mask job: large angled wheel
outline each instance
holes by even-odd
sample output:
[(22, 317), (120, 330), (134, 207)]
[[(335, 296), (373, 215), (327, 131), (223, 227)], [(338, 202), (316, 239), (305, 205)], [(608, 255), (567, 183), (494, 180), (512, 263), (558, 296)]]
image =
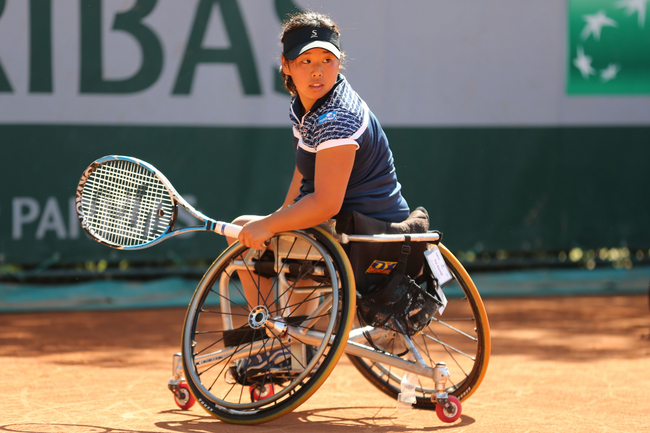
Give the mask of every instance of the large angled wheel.
[[(213, 416), (229, 423), (254, 424), (270, 421), (292, 411), (309, 398), (323, 383), (334, 368), (344, 349), (354, 318), (356, 291), (349, 262), (339, 244), (321, 228), (279, 234), (273, 238), (268, 251), (263, 254), (248, 250), (237, 242), (224, 251), (206, 273), (196, 290), (188, 309), (182, 339), (183, 367), (186, 380), (199, 404)], [(274, 392), (264, 398), (251, 398), (255, 389), (268, 389), (271, 383)], [(249, 296), (244, 296), (244, 281), (249, 288)], [(250, 296), (251, 284), (256, 295)]]
[[(432, 322), (419, 334), (411, 338), (425, 362), (432, 368), (439, 362), (445, 362), (451, 375), (448, 380), (446, 392), (462, 401), (474, 393), (482, 381), (487, 369), (490, 353), (490, 336), (487, 315), (479, 293), (468, 273), (450, 251), (440, 244), (439, 248), (454, 279), (443, 290), (449, 303), (441, 316), (437, 314)], [(350, 356), (353, 365), (377, 388), (395, 399), (401, 390), (402, 370), (363, 358)], [(425, 409), (436, 409), (436, 404), (431, 398), (435, 393), (434, 385), (431, 378), (420, 376), (416, 388), (416, 400), (415, 407)], [(396, 354), (406, 349), (400, 335), (396, 335), (394, 341), (384, 342), (384, 347)]]

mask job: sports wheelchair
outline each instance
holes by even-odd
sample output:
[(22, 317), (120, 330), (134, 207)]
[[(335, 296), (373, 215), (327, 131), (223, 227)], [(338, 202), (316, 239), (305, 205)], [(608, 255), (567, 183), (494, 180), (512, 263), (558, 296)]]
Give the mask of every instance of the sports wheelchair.
[[(452, 278), (434, 289), (442, 290), (447, 301), (443, 312), (438, 311), (423, 329), (411, 336), (385, 327), (377, 328), (365, 325), (357, 316), (357, 291), (353, 271), (344, 246), (354, 242), (404, 242), (405, 235), (354, 235), (336, 234), (332, 227), (320, 226), (310, 229), (279, 233), (272, 238), (266, 251), (251, 250), (236, 242), (223, 251), (206, 272), (197, 287), (188, 308), (182, 334), (182, 350), (173, 357), (173, 375), (168, 385), (180, 409), (189, 409), (196, 401), (214, 417), (229, 423), (258, 424), (276, 419), (294, 410), (314, 394), (332, 372), (342, 354), (346, 354), (355, 368), (374, 386), (392, 398), (412, 403), (415, 408), (434, 410), (443, 422), (453, 422), (461, 416), (461, 403), (475, 392), (486, 374), (490, 353), (490, 335), (487, 315), (479, 293), (468, 273), (454, 256), (440, 241), (441, 236), (437, 231), (410, 235), (410, 242), (425, 242), (429, 248), (437, 247)], [(260, 288), (263, 279), (272, 279), (272, 291), (258, 290), (258, 302), (247, 302), (242, 282), (242, 274)], [(298, 313), (301, 304), (310, 302), (310, 314)], [(246, 369), (256, 359), (255, 367)]]

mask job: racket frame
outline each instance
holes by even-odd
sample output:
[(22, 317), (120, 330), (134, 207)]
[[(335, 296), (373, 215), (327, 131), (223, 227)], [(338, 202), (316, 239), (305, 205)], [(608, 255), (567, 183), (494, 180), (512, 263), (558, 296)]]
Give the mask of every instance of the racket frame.
[[(75, 206), (82, 228), (93, 240), (113, 248), (123, 250), (136, 250), (148, 248), (161, 242), (166, 239), (190, 232), (203, 231), (211, 231), (226, 236), (237, 238), (241, 227), (233, 224), (215, 220), (198, 211), (183, 198), (164, 175), (152, 165), (137, 158), (121, 155), (109, 155), (98, 159), (89, 165), (82, 175), (76, 191)], [(159, 179), (169, 193), (172, 203), (172, 214), (167, 229), (157, 237), (147, 242), (135, 245), (121, 245), (113, 243), (94, 233), (93, 229), (86, 222), (86, 217), (83, 210), (82, 202), (83, 192), (87, 181), (95, 170), (102, 165), (112, 161), (124, 161), (134, 163), (150, 172)], [(182, 206), (186, 211), (199, 220), (203, 222), (203, 225), (182, 228), (174, 230), (178, 214), (178, 205)]]

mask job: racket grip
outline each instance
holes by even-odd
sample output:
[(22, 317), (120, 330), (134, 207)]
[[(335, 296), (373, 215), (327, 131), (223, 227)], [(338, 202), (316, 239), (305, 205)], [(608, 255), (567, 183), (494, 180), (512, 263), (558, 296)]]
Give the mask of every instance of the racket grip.
[(241, 230), (242, 230), (242, 226), (237, 225), (229, 223), (218, 221), (216, 224), (214, 231), (224, 236), (232, 238), (237, 239)]

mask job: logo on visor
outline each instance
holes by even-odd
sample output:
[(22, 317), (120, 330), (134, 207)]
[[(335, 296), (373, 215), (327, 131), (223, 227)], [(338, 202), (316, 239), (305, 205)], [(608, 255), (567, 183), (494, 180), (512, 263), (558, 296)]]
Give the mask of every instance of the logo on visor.
[(337, 115), (337, 111), (333, 111), (322, 115), (318, 117), (318, 124), (320, 125), (328, 121), (330, 121), (336, 119)]

